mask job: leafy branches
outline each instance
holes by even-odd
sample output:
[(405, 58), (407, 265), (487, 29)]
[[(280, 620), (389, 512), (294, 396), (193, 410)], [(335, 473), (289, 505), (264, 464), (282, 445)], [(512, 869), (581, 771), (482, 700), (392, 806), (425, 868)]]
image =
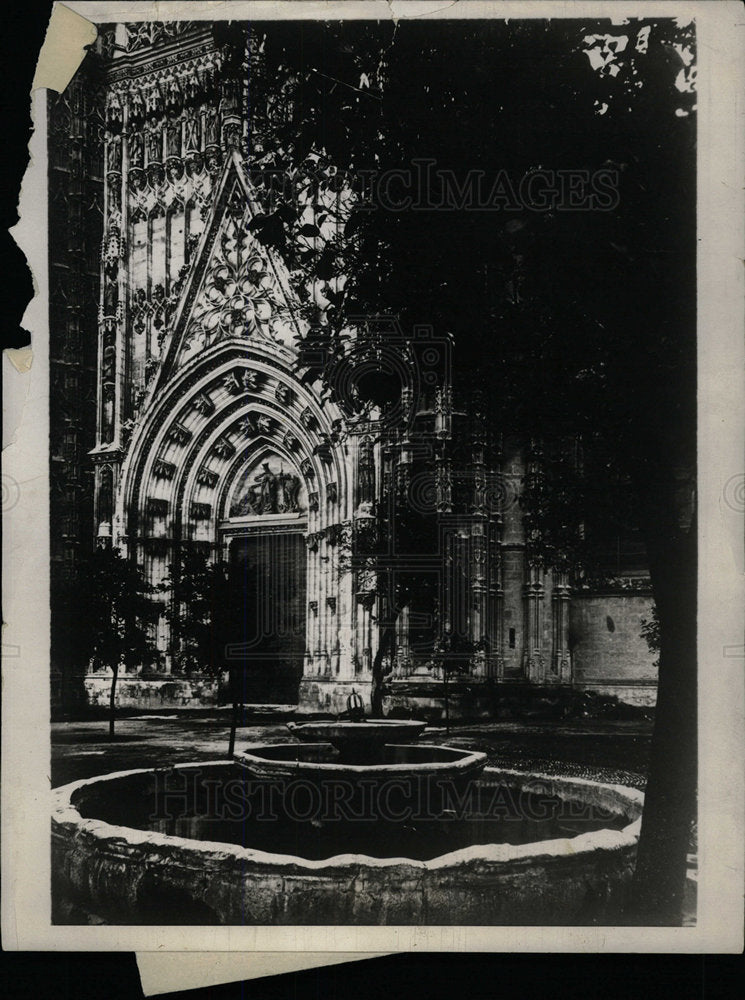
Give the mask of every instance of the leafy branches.
[(205, 553), (189, 546), (183, 546), (175, 563), (171, 564), (168, 576), (159, 589), (171, 596), (165, 612), (171, 631), (171, 653), (181, 670), (218, 674), (224, 668), (227, 633), (231, 620), (231, 590), (226, 566), (222, 562), (210, 563)]

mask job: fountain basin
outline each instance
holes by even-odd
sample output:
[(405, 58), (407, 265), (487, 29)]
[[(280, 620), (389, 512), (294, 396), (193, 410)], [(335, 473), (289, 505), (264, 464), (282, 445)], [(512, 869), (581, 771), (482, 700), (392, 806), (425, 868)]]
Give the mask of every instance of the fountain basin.
[(440, 816), (454, 798), (462, 795), (472, 781), (482, 773), (487, 759), (484, 753), (444, 746), (383, 744), (378, 746), (371, 758), (374, 763), (354, 763), (358, 758), (338, 750), (329, 743), (295, 743), (271, 745), (257, 744), (235, 753), (234, 761), (252, 783), (265, 782), (268, 788), (273, 784), (295, 782), (298, 790), (301, 782), (306, 794), (327, 803), (343, 803), (348, 814), (356, 817), (369, 816), (370, 820), (389, 819), (400, 813), (404, 803), (426, 803), (428, 815), (433, 818)]
[[(55, 789), (52, 823), (54, 922), (84, 923), (92, 919), (114, 924), (420, 925), (562, 925), (617, 922), (635, 862), (643, 797), (637, 790), (583, 779), (541, 776), (487, 767), (476, 784), (481, 793), (500, 789), (559, 803), (575, 817), (568, 835), (562, 835), (563, 821), (544, 840), (476, 843), (423, 860), (402, 855), (378, 857), (360, 851), (308, 859), (288, 849), (288, 839), (276, 847), (268, 827), (261, 848), (228, 842), (202, 822), (195, 831), (188, 816), (163, 820), (159, 827), (133, 828), (131, 815), (153, 816), (158, 788), (173, 783), (197, 781), (207, 789), (245, 782), (245, 772), (230, 761), (114, 773)], [(295, 840), (296, 848), (315, 835), (309, 821)], [(588, 829), (587, 818), (595, 816), (595, 829)]]
[(339, 751), (343, 760), (352, 763), (373, 763), (381, 757), (385, 745), (391, 741), (398, 744), (410, 742), (416, 740), (426, 727), (426, 723), (414, 720), (376, 720), (357, 722), (314, 722), (298, 724), (291, 722), (287, 723), (287, 727), (293, 735), (303, 742), (327, 741)]
[(477, 777), (483, 769), (487, 759), (484, 753), (445, 746), (387, 744), (380, 746), (374, 763), (350, 762), (329, 743), (292, 743), (288, 744), (255, 744), (235, 753), (234, 758), (236, 763), (258, 777), (291, 779), (301, 777), (320, 781), (327, 778), (371, 779), (378, 780), (430, 777), (434, 778), (470, 780)]

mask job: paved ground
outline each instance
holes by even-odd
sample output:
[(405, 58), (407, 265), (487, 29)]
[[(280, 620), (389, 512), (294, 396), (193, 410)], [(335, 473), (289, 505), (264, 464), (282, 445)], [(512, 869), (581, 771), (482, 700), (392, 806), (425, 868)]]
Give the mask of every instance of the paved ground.
[[(487, 752), (491, 762), (521, 769), (600, 778), (639, 787), (644, 785), (652, 727), (648, 721), (602, 721), (568, 723), (532, 723), (502, 722), (453, 725), (447, 733), (444, 727), (429, 727), (421, 741), (462, 746)], [(131, 768), (158, 766), (226, 757), (228, 744), (229, 723), (228, 714), (183, 715), (172, 713), (117, 719), (115, 741), (109, 742), (107, 721), (55, 722), (52, 726), (52, 782), (54, 786), (85, 777)], [(253, 742), (293, 742), (282, 719), (271, 719), (239, 728), (236, 745)]]

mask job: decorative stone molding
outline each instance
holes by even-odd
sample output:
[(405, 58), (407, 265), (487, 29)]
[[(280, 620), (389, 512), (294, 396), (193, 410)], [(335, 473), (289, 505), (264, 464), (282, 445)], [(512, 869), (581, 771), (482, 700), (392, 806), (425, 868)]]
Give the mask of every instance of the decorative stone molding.
[(212, 513), (212, 508), (210, 504), (198, 502), (193, 502), (191, 505), (191, 517), (195, 520), (210, 520)]
[(231, 395), (238, 395), (244, 392), (252, 392), (257, 390), (259, 385), (259, 373), (252, 369), (240, 368), (229, 373), (224, 379), (223, 383), (225, 387)]
[(258, 432), (258, 427), (256, 417), (254, 414), (248, 414), (239, 421), (238, 426), (239, 432), (246, 438), (254, 438)]
[(309, 407), (303, 409), (300, 415), (301, 422), (304, 427), (311, 432), (317, 430), (318, 424), (316, 418)]
[(168, 438), (174, 441), (178, 444), (182, 446), (186, 445), (191, 439), (192, 435), (191, 431), (178, 422), (174, 422), (168, 430)]
[(201, 393), (194, 397), (193, 404), (196, 410), (205, 416), (211, 415), (215, 409), (215, 405), (211, 398), (205, 393)]
[(305, 477), (309, 480), (315, 480), (315, 471), (312, 464), (311, 460), (306, 458), (301, 463), (301, 471)]
[(176, 466), (161, 459), (157, 459), (154, 464), (153, 469), (153, 474), (156, 479), (172, 480), (176, 471)]
[(319, 495), (316, 491), (308, 494), (308, 508), (310, 511), (317, 512), (319, 509)]
[(317, 552), (321, 541), (323, 537), (323, 532), (313, 532), (305, 535), (306, 546), (310, 552)]
[(221, 458), (226, 459), (231, 457), (235, 454), (236, 448), (230, 440), (224, 437), (218, 439), (213, 446), (213, 452)]
[(275, 393), (276, 398), (279, 403), (284, 406), (288, 406), (292, 403), (294, 396), (293, 391), (283, 383), (280, 382), (277, 386)]
[(153, 516), (157, 516), (161, 517), (167, 515), (169, 510), (169, 505), (168, 500), (160, 498), (151, 498), (153, 497), (147, 499), (147, 513)]
[(218, 485), (219, 478), (218, 474), (212, 470), (204, 469), (200, 469), (196, 476), (196, 481), (201, 485), (209, 488), (213, 488)]
[(327, 502), (333, 504), (338, 501), (338, 488), (337, 483), (334, 481), (328, 483), (326, 487), (326, 496)]
[(335, 547), (344, 537), (344, 526), (339, 523), (327, 525), (324, 533), (328, 544)]

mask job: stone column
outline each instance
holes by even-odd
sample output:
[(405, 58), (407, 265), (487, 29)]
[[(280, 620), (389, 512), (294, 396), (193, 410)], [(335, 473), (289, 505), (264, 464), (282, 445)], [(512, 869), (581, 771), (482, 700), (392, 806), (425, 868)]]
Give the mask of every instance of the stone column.
[(336, 619), (336, 629), (338, 652), (339, 674), (341, 679), (353, 681), (355, 673), (354, 662), (356, 650), (356, 625), (357, 611), (354, 593), (354, 584), (351, 566), (352, 536), (352, 521), (344, 521), (339, 524), (336, 535), (334, 571), (335, 575), (335, 592), (337, 596)]
[(569, 623), (570, 591), (566, 572), (555, 571), (552, 601), (553, 623), (553, 645), (551, 670), (557, 681), (563, 684), (571, 682), (571, 655), (569, 647)]
[(488, 620), (487, 637), (489, 645), (488, 656), (488, 676), (498, 679), (503, 678), (504, 668), (503, 650), (504, 636), (504, 592), (502, 586), (502, 572), (498, 515), (491, 515), (488, 528)]
[(487, 633), (486, 622), (486, 561), (487, 541), (484, 531), (484, 522), (480, 519), (472, 522), (470, 534), (470, 570), (468, 583), (470, 591), (470, 638), (480, 652), (474, 659), (474, 676), (483, 677), (486, 673), (485, 651), (480, 646)]
[(525, 611), (525, 648), (523, 654), (523, 665), (526, 678), (534, 683), (539, 683), (543, 680), (544, 666), (542, 651), (542, 622), (544, 591), (542, 566), (536, 561), (527, 554), (527, 581), (523, 588)]

